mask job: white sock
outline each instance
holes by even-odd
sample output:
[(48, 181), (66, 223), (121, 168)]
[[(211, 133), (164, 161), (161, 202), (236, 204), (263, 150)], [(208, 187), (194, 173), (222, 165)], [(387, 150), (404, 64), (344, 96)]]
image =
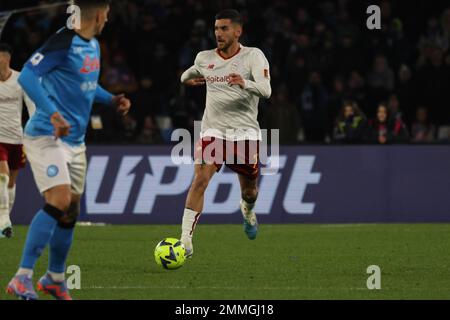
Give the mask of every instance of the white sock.
[(16, 274), (17, 275), (26, 275), (30, 278), (32, 278), (33, 274), (33, 270), (32, 269), (20, 268), (19, 268)]
[(195, 228), (197, 223), (200, 216), (200, 213), (197, 212), (187, 208), (185, 208), (184, 211), (182, 223), (182, 234), (181, 239), (182, 243), (186, 246), (188, 246), (187, 249), (192, 249), (188, 247), (192, 244), (192, 239)]
[(9, 176), (5, 174), (0, 174), (0, 229), (3, 229), (9, 226), (11, 222), (10, 223), (9, 212), (9, 195), (8, 190)]
[(249, 203), (242, 199), (241, 200), (241, 211), (243, 215), (247, 217), (253, 213), (253, 210), (255, 206), (256, 202), (252, 203)]
[(65, 274), (63, 273), (56, 273), (49, 271), (48, 272), (48, 273), (55, 282), (64, 282), (65, 280)]
[(15, 200), (16, 192), (16, 186), (15, 186), (11, 188), (8, 188), (9, 200), (9, 213), (11, 214)]

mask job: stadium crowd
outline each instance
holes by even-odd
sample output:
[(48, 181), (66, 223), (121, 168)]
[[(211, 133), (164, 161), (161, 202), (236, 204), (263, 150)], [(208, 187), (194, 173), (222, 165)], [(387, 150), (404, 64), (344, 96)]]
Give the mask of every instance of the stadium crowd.
[[(367, 15), (366, 8), (374, 1), (356, 0), (307, 0), (303, 1), (285, 0), (139, 0), (133, 1), (115, 0), (109, 22), (101, 39), (103, 58), (101, 84), (113, 93), (125, 92), (133, 101), (133, 111), (125, 118), (118, 117), (113, 110), (105, 106), (95, 105), (87, 139), (92, 143), (138, 143), (147, 144), (170, 143), (171, 132), (176, 128), (193, 129), (194, 120), (201, 120), (205, 101), (204, 88), (186, 88), (180, 85), (179, 77), (184, 70), (192, 65), (198, 51), (215, 47), (213, 26), (215, 13), (223, 8), (232, 7), (241, 11), (245, 17), (244, 45), (259, 47), (264, 51), (271, 65), (273, 95), (269, 101), (261, 101), (259, 119), (262, 128), (280, 128), (280, 141), (284, 144), (313, 143), (430, 143), (450, 140), (450, 5), (436, 1), (433, 12), (426, 4), (413, 4), (409, 1), (375, 1), (381, 8), (382, 30), (369, 30), (366, 26)], [(45, 38), (66, 23), (67, 16), (64, 7), (58, 9), (17, 14), (10, 19), (3, 33), (2, 40), (10, 43), (14, 49), (14, 67), (19, 69), (32, 52), (40, 46)], [(2, 0), (2, 11), (25, 3), (20, 0)]]

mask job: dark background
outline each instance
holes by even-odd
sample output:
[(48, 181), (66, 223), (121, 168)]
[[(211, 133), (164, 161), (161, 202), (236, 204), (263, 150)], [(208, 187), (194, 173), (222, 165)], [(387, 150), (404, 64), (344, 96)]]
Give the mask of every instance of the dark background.
[[(204, 108), (205, 88), (187, 89), (180, 85), (179, 76), (187, 68), (191, 66), (198, 51), (215, 48), (213, 28), (215, 13), (224, 8), (237, 8), (245, 17), (243, 45), (258, 47), (264, 51), (271, 65), (273, 95), (269, 101), (261, 101), (259, 119), (262, 128), (280, 128), (281, 144), (352, 142), (378, 143), (379, 132), (388, 132), (388, 143), (420, 142), (421, 143), (448, 142), (450, 134), (445, 129), (450, 123), (450, 4), (446, 1), (386, 1), (342, 0), (337, 1), (311, 0), (302, 1), (272, 0), (203, 1), (193, 0), (144, 0), (130, 1), (117, 0), (113, 2), (109, 24), (100, 38), (103, 56), (101, 84), (114, 93), (125, 92), (133, 101), (133, 110), (130, 116), (121, 119), (107, 106), (94, 106), (93, 114), (101, 117), (103, 130), (89, 129), (87, 140), (91, 143), (163, 144), (170, 143), (170, 135), (174, 128), (193, 128), (193, 121), (201, 119)], [(13, 15), (3, 33), (2, 39), (14, 47), (13, 67), (20, 70), (26, 60), (51, 34), (64, 25), (67, 17), (64, 6), (59, 9), (27, 12)], [(338, 116), (342, 103), (348, 100), (355, 102), (361, 110), (362, 125), (355, 139), (349, 139), (349, 129), (344, 130), (344, 138), (338, 135), (340, 126), (347, 128), (346, 123), (354, 123)], [(368, 30), (366, 9), (371, 3), (381, 6), (382, 30)], [(1, 0), (0, 11), (53, 2), (39, 1)], [(390, 111), (389, 122), (386, 127), (375, 120), (379, 102), (386, 102)], [(426, 114), (417, 119), (417, 109), (421, 109)]]

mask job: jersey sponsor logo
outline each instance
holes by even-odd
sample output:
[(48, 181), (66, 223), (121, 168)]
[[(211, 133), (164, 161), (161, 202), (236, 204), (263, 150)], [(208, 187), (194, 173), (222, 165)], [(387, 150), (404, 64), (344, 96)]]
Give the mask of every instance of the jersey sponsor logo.
[(31, 58), (30, 61), (33, 66), (35, 66), (39, 65), (42, 60), (43, 60), (45, 56), (43, 54), (39, 53), (35, 53)]
[(213, 68), (214, 70), (215, 65), (214, 64), (210, 64), (209, 66), (208, 64), (208, 69), (212, 70)]
[(92, 91), (96, 90), (98, 85), (97, 81), (86, 81), (88, 82), (83, 82), (80, 86), (81, 90), (85, 92), (86, 91)]
[(224, 84), (229, 82), (231, 79), (231, 77), (229, 76), (207, 76), (206, 78), (206, 82), (211, 84), (218, 83)]
[(74, 54), (82, 55), (83, 51), (83, 48), (81, 47), (74, 47), (73, 50)]
[(268, 79), (269, 77), (269, 70), (268, 69), (264, 69), (264, 77)]
[(47, 169), (47, 176), (51, 178), (52, 178), (57, 176), (59, 172), (59, 168), (55, 165), (50, 165)]
[[(129, 212), (138, 215), (149, 215), (161, 209), (161, 203), (165, 203), (164, 210), (178, 210), (184, 201), (194, 176), (194, 165), (176, 165), (170, 155), (151, 156), (135, 155), (129, 155), (119, 158), (106, 155), (95, 155), (90, 158), (87, 174), (86, 193), (86, 212), (90, 215), (120, 215)], [(259, 200), (256, 207), (258, 214), (267, 215), (273, 212), (273, 208), (281, 206), (286, 213), (293, 215), (310, 215), (315, 212), (316, 202), (305, 201), (306, 194), (310, 186), (320, 184), (322, 173), (312, 170), (316, 161), (316, 156), (293, 156), (281, 155), (271, 160), (278, 162), (281, 169), (275, 175), (261, 175), (259, 187)], [(203, 213), (216, 215), (233, 214), (239, 211), (239, 202), (241, 195), (239, 182), (235, 173), (223, 170), (212, 179), (205, 194), (205, 204)]]
[(97, 57), (93, 58), (87, 55), (84, 60), (82, 68), (80, 69), (80, 73), (85, 74), (87, 74), (98, 71), (100, 68), (100, 62), (98, 58)]

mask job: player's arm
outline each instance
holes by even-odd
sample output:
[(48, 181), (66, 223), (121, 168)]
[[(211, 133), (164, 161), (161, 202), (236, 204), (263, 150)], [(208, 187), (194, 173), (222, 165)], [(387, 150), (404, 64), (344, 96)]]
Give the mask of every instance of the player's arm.
[(205, 84), (205, 80), (200, 70), (201, 70), (199, 61), (200, 61), (199, 55), (198, 54), (195, 60), (194, 65), (184, 72), (181, 77), (181, 82), (186, 85), (191, 86), (200, 86)]
[(269, 63), (263, 53), (259, 50), (255, 50), (253, 54), (250, 63), (250, 67), (253, 80), (243, 79), (240, 75), (236, 74), (230, 74), (230, 78), (229, 85), (238, 85), (244, 90), (248, 91), (257, 96), (261, 98), (270, 98), (272, 91), (270, 81)]
[(23, 89), (36, 105), (36, 110), (41, 110), (50, 116), (52, 124), (55, 128), (55, 135), (58, 137), (65, 136), (69, 134), (70, 125), (59, 112), (55, 104), (50, 98), (42, 86), (40, 78), (49, 73), (58, 66), (66, 59), (72, 43), (73, 35), (68, 30), (64, 29), (51, 37), (29, 60), (25, 65), (18, 80)]
[(23, 94), (23, 99), (27, 108), (29, 117), (31, 118), (35, 112), (36, 110), (36, 106), (35, 104), (25, 92)]
[(96, 91), (96, 93), (94, 101), (97, 103), (114, 106), (120, 114), (125, 115), (128, 113), (131, 106), (131, 104), (130, 100), (126, 98), (124, 94), (116, 95), (114, 95), (109, 92), (103, 88), (99, 85), (98, 84)]

